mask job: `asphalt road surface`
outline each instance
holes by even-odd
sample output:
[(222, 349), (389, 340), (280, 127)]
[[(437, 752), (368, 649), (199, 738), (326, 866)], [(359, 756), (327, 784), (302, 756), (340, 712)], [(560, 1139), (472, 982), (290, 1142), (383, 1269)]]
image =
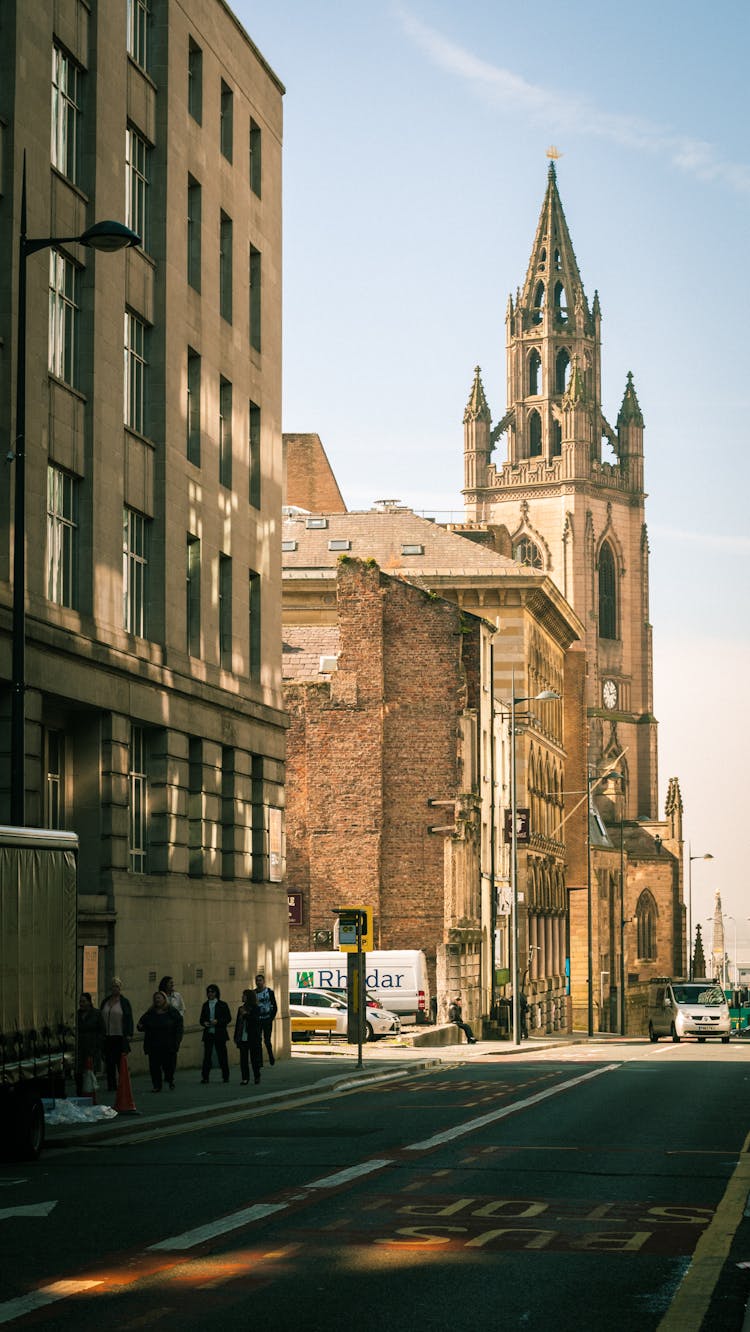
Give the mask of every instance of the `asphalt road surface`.
[(0, 1166), (0, 1323), (59, 1329), (271, 1329), (275, 1332), (380, 1332), (384, 1329), (546, 1329), (731, 1332), (742, 1327), (750, 1285), (748, 1109), (750, 1045), (643, 1044), (583, 1046), (447, 1064), (311, 1101), (274, 1106), (253, 1117), (225, 1119), (217, 1112), (182, 1130), (141, 1127), (133, 1140), (50, 1147), (36, 1166)]

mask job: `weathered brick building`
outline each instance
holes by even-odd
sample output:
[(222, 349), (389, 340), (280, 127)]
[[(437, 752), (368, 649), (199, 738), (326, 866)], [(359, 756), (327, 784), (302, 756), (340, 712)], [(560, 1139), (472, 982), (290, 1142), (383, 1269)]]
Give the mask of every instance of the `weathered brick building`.
[[(453, 809), (426, 810), (426, 798), (474, 797), (466, 774), (476, 769), (479, 795), (479, 920), (481, 966), (458, 988), (471, 988), (471, 1012), (489, 1015), (494, 1000), (509, 993), (510, 861), (503, 820), (510, 803), (509, 701), (512, 693), (528, 701), (516, 714), (516, 765), (519, 808), (533, 807), (534, 821), (529, 841), (519, 846), (519, 975), (526, 980), (536, 1022), (548, 1030), (568, 1025), (567, 971), (567, 915), (563, 803), (566, 755), (563, 728), (564, 707), (571, 726), (583, 729), (583, 713), (566, 704), (569, 665), (582, 629), (552, 581), (543, 573), (523, 566), (390, 502), (365, 513), (287, 513), (282, 531), (284, 651), (284, 678), (289, 679), (296, 660), (307, 678), (327, 679), (339, 668), (337, 575), (341, 558), (373, 559), (402, 585), (414, 584), (431, 606), (436, 596), (492, 627), (493, 632), (481, 640), (479, 726), (466, 721), (460, 739), (465, 787), (456, 791), (438, 764), (431, 773), (432, 750), (409, 750), (409, 760), (424, 774), (418, 823), (403, 815), (409, 787), (395, 777), (386, 787), (380, 817), (403, 824), (402, 837), (391, 839), (387, 873), (400, 862), (437, 865), (439, 852), (428, 825), (452, 827)], [(409, 699), (444, 688), (428, 672), (415, 647), (424, 641), (412, 595), (404, 603), (400, 633), (387, 643), (388, 717), (394, 721), (402, 716), (396, 687)], [(468, 902), (474, 890), (460, 876), (475, 871), (449, 831), (441, 836), (446, 842), (439, 889), (443, 899), (445, 957), (469, 940), (447, 921), (475, 917), (454, 903)], [(424, 892), (419, 877), (405, 876), (397, 906), (405, 925), (398, 926), (395, 912), (380, 932), (381, 946), (423, 947)], [(287, 816), (290, 891), (297, 889), (293, 850), (300, 804), (310, 803), (308, 766), (299, 789), (293, 762), (288, 771)], [(307, 944), (316, 944), (316, 931), (330, 929), (331, 917), (317, 918), (315, 885), (309, 884), (310, 902), (316, 920), (305, 930), (290, 929), (290, 947), (295, 947), (295, 934)], [(459, 842), (463, 839), (465, 810), (459, 801), (457, 824)], [(431, 649), (430, 670), (440, 674), (443, 659)], [(553, 690), (559, 699), (536, 703), (536, 694)], [(469, 640), (464, 633), (463, 665), (466, 670)], [(340, 778), (336, 769), (329, 770), (329, 787)], [(369, 902), (355, 893), (349, 901)]]
[[(482, 931), (480, 862), (481, 846), (481, 733), (488, 725), (489, 707), (481, 688), (481, 665), (491, 627), (442, 598), (382, 572), (375, 562), (343, 558), (335, 570), (336, 626), (284, 627), (284, 696), (290, 719), (287, 752), (287, 882), (303, 893), (306, 910), (302, 924), (290, 926), (290, 950), (310, 947), (318, 933), (332, 929), (334, 907), (363, 902), (373, 907), (376, 948), (423, 948), (428, 958), (432, 994), (465, 989), (472, 1017), (479, 1016)], [(435, 823), (455, 825), (449, 837), (429, 831)], [(430, 799), (456, 801), (450, 809), (429, 807)]]

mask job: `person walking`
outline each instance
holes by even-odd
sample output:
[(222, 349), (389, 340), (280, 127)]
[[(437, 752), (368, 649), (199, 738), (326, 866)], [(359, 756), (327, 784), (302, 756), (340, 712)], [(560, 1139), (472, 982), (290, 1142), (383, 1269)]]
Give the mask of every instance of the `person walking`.
[(209, 1081), (212, 1058), (215, 1051), (225, 1084), (229, 1081), (229, 1071), (227, 1051), (228, 1027), (231, 1020), (231, 1012), (225, 1001), (221, 1000), (219, 985), (208, 985), (206, 990), (207, 998), (201, 1007), (200, 1024), (203, 1029), (204, 1052), (201, 1082), (206, 1085)]
[(116, 1091), (121, 1057), (130, 1052), (130, 1040), (134, 1032), (133, 1014), (130, 1002), (122, 993), (122, 980), (118, 977), (113, 977), (110, 983), (109, 993), (102, 1003), (101, 1012), (105, 1027), (103, 1042), (103, 1050), (108, 1090)]
[(519, 1009), (520, 1015), (520, 1035), (521, 1039), (529, 1039), (529, 1029), (528, 1025), (529, 1003), (525, 991), (521, 988)]
[(260, 1025), (263, 1042), (264, 1042), (269, 1064), (273, 1065), (275, 1061), (272, 1045), (273, 1023), (278, 1010), (274, 992), (267, 984), (263, 973), (258, 973), (255, 978), (256, 986), (255, 992), (260, 1015)]
[(457, 993), (449, 1006), (448, 1013), (448, 1019), (464, 1032), (467, 1039), (467, 1043), (472, 1044), (477, 1043), (470, 1025), (464, 1022), (462, 1015), (461, 994)]
[(90, 1071), (96, 1076), (101, 1066), (101, 1055), (105, 1032), (105, 1024), (101, 1011), (94, 1007), (90, 992), (81, 992), (77, 1014), (77, 1033), (75, 1067), (75, 1078), (77, 1095), (81, 1097), (83, 1090), (84, 1074), (90, 1061)]
[[(172, 976), (165, 975), (159, 983), (158, 989), (166, 995), (169, 1005), (178, 1017), (177, 1041), (175, 1055), (175, 1068), (176, 1066), (176, 1057), (183, 1039), (184, 1028), (185, 1005), (181, 994), (175, 990)], [(174, 1086), (173, 1078), (170, 1086)]]
[(179, 1019), (174, 1009), (170, 1006), (166, 994), (161, 990), (157, 990), (152, 997), (152, 1005), (138, 1020), (137, 1029), (144, 1033), (143, 1048), (148, 1060), (153, 1092), (158, 1093), (162, 1091), (163, 1082), (166, 1082), (170, 1089), (174, 1089), (174, 1074), (179, 1026)]
[(249, 1065), (252, 1066), (255, 1084), (260, 1083), (263, 1060), (260, 1011), (255, 990), (245, 989), (242, 996), (242, 1003), (238, 1010), (234, 1032), (234, 1041), (239, 1050), (242, 1086), (249, 1084)]

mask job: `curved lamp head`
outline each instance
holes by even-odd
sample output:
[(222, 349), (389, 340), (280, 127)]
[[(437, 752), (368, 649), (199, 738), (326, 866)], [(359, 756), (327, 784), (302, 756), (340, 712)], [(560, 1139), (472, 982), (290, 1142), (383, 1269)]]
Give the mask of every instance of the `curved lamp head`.
[(559, 699), (560, 695), (556, 691), (550, 690), (545, 690), (534, 696), (531, 701), (549, 701)]
[(136, 232), (120, 222), (109, 220), (105, 220), (96, 223), (87, 229), (79, 238), (79, 243), (90, 248), (106, 252), (113, 252), (126, 248), (141, 245), (141, 239)]

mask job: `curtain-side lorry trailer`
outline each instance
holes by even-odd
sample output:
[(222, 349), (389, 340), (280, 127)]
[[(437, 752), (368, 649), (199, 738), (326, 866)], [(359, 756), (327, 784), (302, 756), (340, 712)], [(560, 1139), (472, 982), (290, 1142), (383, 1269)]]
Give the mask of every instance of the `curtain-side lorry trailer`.
[(65, 1095), (65, 1080), (73, 1068), (76, 1016), (77, 837), (74, 833), (0, 826), (0, 1150), (6, 1155), (28, 1159), (38, 1158), (44, 1141), (44, 1098)]

